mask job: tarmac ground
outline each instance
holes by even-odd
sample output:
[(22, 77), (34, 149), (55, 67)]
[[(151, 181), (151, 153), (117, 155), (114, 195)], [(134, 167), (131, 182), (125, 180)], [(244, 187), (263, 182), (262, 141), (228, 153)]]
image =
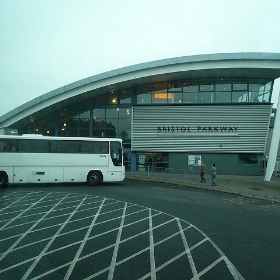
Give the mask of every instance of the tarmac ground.
[[(245, 280), (239, 270), (206, 233), (187, 221), (160, 211), (129, 202), (94, 195), (90, 193), (78, 193), (66, 192), (67, 188), (62, 188), (63, 191), (53, 191), (52, 187), (42, 188), (25, 186), (20, 188), (4, 188), (0, 190), (0, 279), (123, 279), (153, 279), (157, 277), (161, 279), (214, 279), (218, 275), (223, 279), (234, 279)], [(274, 176), (270, 182), (264, 182), (263, 176), (241, 176), (223, 175), (217, 176), (218, 186), (210, 186), (210, 175), (206, 176), (206, 183), (200, 183), (200, 174), (181, 174), (162, 172), (153, 172), (139, 171), (134, 173), (128, 172), (125, 177), (143, 182), (150, 181), (169, 183), (173, 186), (197, 188), (229, 193), (271, 201), (278, 211), (280, 204), (280, 178)]]

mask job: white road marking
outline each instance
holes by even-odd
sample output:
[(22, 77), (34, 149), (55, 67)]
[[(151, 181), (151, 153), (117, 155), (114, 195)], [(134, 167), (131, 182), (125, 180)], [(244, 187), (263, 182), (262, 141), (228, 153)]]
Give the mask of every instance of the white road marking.
[(81, 206), (86, 198), (88, 196), (85, 196), (76, 207), (74, 211), (71, 214), (61, 226), (53, 236), (41, 252), (36, 258), (35, 260), (29, 268), (22, 278), (22, 280), (23, 280), (27, 279), (35, 267), (39, 262), (41, 259), (45, 254), (48, 249), (57, 237), (59, 234), (70, 220), (72, 217)]
[(15, 204), (19, 202), (29, 196), (31, 193), (28, 193), (28, 194), (22, 197), (21, 197), (17, 200), (5, 207), (0, 210), (0, 212), (1, 212), (9, 208), (10, 208)]
[(14, 221), (22, 216), (22, 214), (26, 213), (28, 211), (33, 207), (38, 204), (50, 194), (47, 194), (35, 203), (30, 205), (29, 207), (24, 210), (19, 213), (21, 214), (19, 214), (10, 220), (0, 228), (0, 232), (1, 231), (4, 229), (10, 224)]
[[(9, 201), (9, 205), (5, 205), (0, 211), (0, 217), (4, 218), (1, 222), (5, 223), (2, 227), (2, 232), (33, 223), (29, 229), (23, 233), (12, 236), (6, 237), (0, 241), (3, 242), (17, 238), (10, 248), (0, 255), (0, 262), (10, 253), (43, 242), (47, 242), (40, 254), (35, 257), (27, 259), (0, 270), (0, 275), (22, 265), (32, 262), (29, 268), (21, 279), (29, 279), (30, 275), (42, 258), (46, 256), (75, 245), (80, 245), (73, 260), (64, 264), (58, 266), (33, 277), (32, 280), (39, 279), (64, 268), (68, 268), (64, 279), (69, 279), (78, 261), (84, 260), (92, 256), (113, 248), (111, 265), (93, 273), (84, 279), (88, 280), (102, 274), (108, 272), (108, 279), (113, 279), (115, 268), (146, 252), (150, 253), (150, 272), (139, 279), (151, 279), (156, 280), (156, 274), (161, 270), (172, 265), (173, 262), (183, 257), (188, 259), (193, 275), (192, 279), (197, 280), (221, 262), (225, 262), (227, 268), (233, 277), (232, 279), (245, 280), (242, 276), (224, 254), (209, 237), (193, 225), (168, 214), (138, 205), (121, 201), (95, 196), (87, 196), (80, 194), (75, 194), (65, 193), (63, 197), (57, 197), (57, 194), (61, 195), (63, 193), (50, 193), (46, 195), (45, 192), (28, 193), (23, 196), (14, 196), (15, 192), (10, 195), (5, 195), (6, 201)], [(156, 263), (155, 248), (176, 236), (181, 236), (183, 242), (182, 251), (157, 267)], [(215, 260), (208, 266), (198, 273), (191, 251), (205, 243), (209, 242), (219, 254), (219, 258)], [(117, 262), (118, 250), (121, 245), (138, 237), (148, 233), (149, 235), (149, 242), (147, 242), (147, 246), (133, 254)], [(82, 253), (87, 241), (103, 236), (118, 230), (116, 241), (112, 240), (112, 244), (82, 256)], [(81, 230), (86, 230), (86, 234), (80, 240), (70, 243), (51, 251), (47, 251), (56, 239)], [(20, 246), (20, 242), (30, 233), (38, 233), (40, 236), (40, 232), (54, 227), (58, 227), (54, 235)], [(143, 221), (148, 220), (149, 227), (125, 239), (121, 240), (122, 230)], [(175, 220), (178, 227), (177, 231), (154, 243), (154, 239), (155, 229), (171, 225)], [(95, 226), (108, 224), (121, 218), (120, 225), (116, 227), (92, 236), (90, 234)], [(191, 247), (189, 247), (187, 230), (193, 228), (203, 239), (198, 242)], [(146, 217), (124, 224), (127, 217), (139, 214), (140, 213), (146, 214)], [(82, 227), (75, 228), (75, 222), (80, 222), (86, 219), (93, 219), (90, 225)], [(41, 221), (51, 221), (53, 220), (55, 224), (42, 228), (35, 228)], [(153, 224), (153, 218), (162, 216), (164, 218), (169, 217), (167, 220), (155, 226)], [(71, 220), (76, 213), (87, 215), (87, 211), (96, 211), (95, 215), (90, 215)], [(12, 225), (11, 222), (22, 221), (22, 217), (27, 220), (33, 217), (34, 221)], [(10, 219), (6, 219), (4, 211), (10, 209), (9, 214), (13, 213), (15, 216)], [(66, 221), (56, 224), (54, 219), (67, 217)], [(71, 230), (62, 233), (62, 229), (71, 224), (73, 225)], [(36, 214), (23, 215), (30, 210), (37, 211)], [(26, 210), (16, 210), (17, 207), (21, 207), (25, 206)], [(34, 219), (37, 215), (43, 215), (37, 221)], [(134, 210), (132, 207), (136, 208), (134, 212), (128, 213), (128, 209)], [(97, 223), (97, 217), (103, 217), (101, 221)], [(111, 207), (105, 212), (100, 212), (105, 210), (107, 205)], [(28, 203), (23, 199), (28, 197)], [(46, 208), (46, 212), (41, 210)], [(0, 200), (2, 203), (5, 199)], [(122, 203), (122, 207), (118, 206)], [(118, 214), (122, 210), (122, 214)]]
[(124, 223), (125, 216), (127, 205), (127, 203), (125, 203), (121, 220), (121, 222), (118, 233), (117, 238), (116, 240), (114, 249), (111, 263), (107, 280), (112, 280), (113, 278), (116, 262), (118, 252), (118, 248), (119, 248), (122, 231)]
[(57, 206), (61, 202), (69, 195), (67, 194), (56, 204), (41, 218), (31, 227), (15, 242), (14, 243), (8, 250), (1, 255), (0, 260), (1, 261), (18, 245), (23, 238), (35, 228), (44, 218), (45, 217)]
[(99, 215), (106, 200), (106, 198), (104, 198), (102, 202), (99, 207), (99, 208), (92, 221), (85, 236), (84, 237), (76, 254), (70, 265), (70, 266), (67, 271), (65, 276), (64, 279), (65, 280), (69, 279), (74, 268), (79, 258), (87, 240), (88, 239), (94, 225)]
[(197, 270), (192, 257), (189, 246), (183, 231), (182, 226), (179, 219), (178, 218), (176, 219), (179, 229), (180, 233), (182, 238), (186, 253), (187, 253), (187, 255), (191, 268), (193, 275), (194, 276), (198, 275), (197, 274)]
[(151, 209), (149, 209), (149, 228), (150, 246), (150, 256), (151, 274), (151, 280), (156, 280), (156, 275), (155, 260), (154, 247), (153, 230), (152, 217), (151, 213)]

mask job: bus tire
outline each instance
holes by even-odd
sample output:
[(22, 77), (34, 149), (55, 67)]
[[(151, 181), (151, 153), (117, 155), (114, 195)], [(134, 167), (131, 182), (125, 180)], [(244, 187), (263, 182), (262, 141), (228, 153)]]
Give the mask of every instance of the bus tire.
[(0, 187), (6, 187), (8, 183), (8, 174), (7, 176), (6, 172), (0, 171)]
[(88, 173), (87, 180), (87, 184), (91, 186), (96, 186), (100, 184), (102, 180), (102, 175), (100, 171), (91, 171)]

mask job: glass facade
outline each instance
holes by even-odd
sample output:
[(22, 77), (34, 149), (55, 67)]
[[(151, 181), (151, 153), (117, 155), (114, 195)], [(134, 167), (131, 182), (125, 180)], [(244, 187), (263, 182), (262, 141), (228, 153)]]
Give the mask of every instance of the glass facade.
[(118, 89), (112, 86), (100, 91), (99, 95), (90, 96), (90, 91), (87, 97), (88, 99), (65, 108), (57, 112), (53, 112), (49, 115), (36, 119), (29, 117), (28, 121), (28, 125), (15, 125), (20, 134), (29, 133), (35, 133), (54, 136), (72, 136), (95, 137), (118, 137), (123, 139), (125, 143), (129, 143), (131, 138), (131, 109), (133, 105), (144, 105), (183, 104), (187, 105), (204, 104), (260, 103), (258, 102), (271, 103), (271, 98), (273, 85), (273, 81), (268, 79), (208, 78), (210, 79), (180, 80), (141, 85), (124, 89)]

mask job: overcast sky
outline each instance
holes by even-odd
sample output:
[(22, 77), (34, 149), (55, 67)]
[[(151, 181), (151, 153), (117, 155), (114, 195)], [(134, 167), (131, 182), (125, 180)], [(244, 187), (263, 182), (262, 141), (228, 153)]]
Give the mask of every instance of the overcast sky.
[[(90, 76), (118, 68), (144, 62), (167, 58), (190, 55), (215, 53), (246, 52), (280, 52), (279, 20), (280, 4), (279, 0), (148, 0), (0, 0), (0, 93), (1, 99), (0, 116), (26, 102), (43, 94), (65, 85)], [(280, 86), (279, 81), (277, 87), (278, 93)]]

